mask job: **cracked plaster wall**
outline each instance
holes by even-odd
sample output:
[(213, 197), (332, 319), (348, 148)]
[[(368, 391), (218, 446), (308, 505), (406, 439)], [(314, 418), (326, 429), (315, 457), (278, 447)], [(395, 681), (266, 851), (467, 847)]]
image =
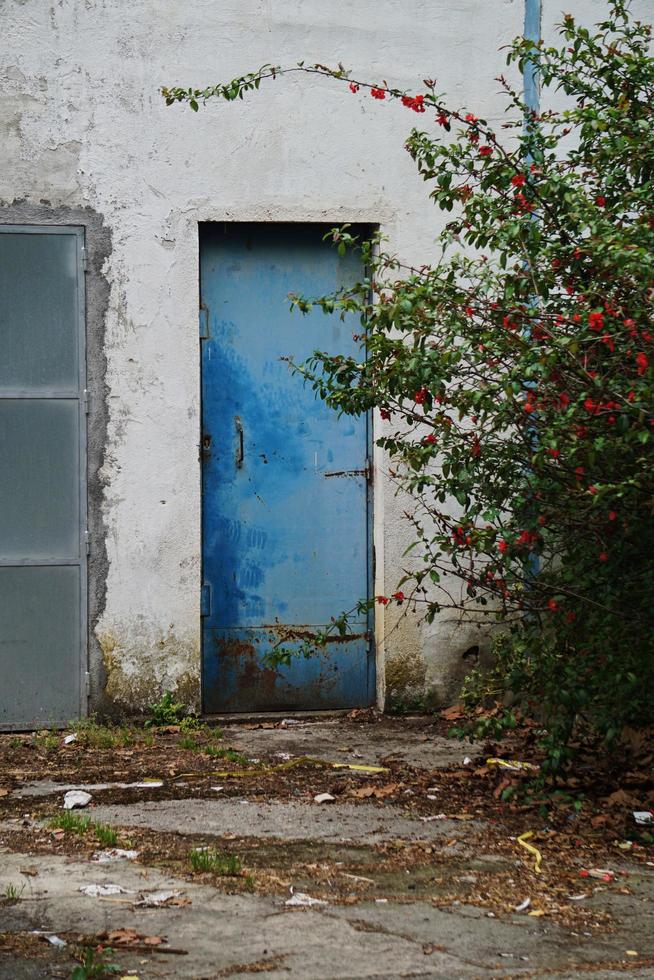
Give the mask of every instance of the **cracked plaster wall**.
[[(271, 62), (342, 61), (362, 76), (415, 90), (424, 76), (435, 76), (450, 99), (499, 124), (504, 108), (492, 79), (506, 68), (498, 48), (523, 28), (524, 0), (331, 0), (186, 0), (4, 0), (0, 1), (3, 164), (0, 174), (0, 201), (23, 201), (26, 207), (89, 209), (111, 234), (111, 252), (98, 254), (109, 293), (104, 317), (106, 372), (95, 411), (106, 411), (106, 439), (94, 478), (103, 493), (93, 528), (95, 546), (106, 549), (92, 622), (93, 703), (138, 709), (170, 687), (192, 704), (199, 694), (200, 495), (199, 486), (198, 220), (343, 220), (378, 222), (405, 259), (427, 261), (440, 218), (426, 206), (425, 190), (402, 146), (414, 118), (400, 107), (353, 96), (328, 81), (287, 79), (267, 86), (244, 103), (212, 105), (196, 114), (180, 107), (166, 108), (157, 91), (162, 84), (208, 84)], [(445, 617), (424, 629), (408, 618), (386, 630), (386, 656), (409, 660), (408, 676), (420, 679), (439, 698), (447, 697), (460, 676), (460, 653), (476, 641), (474, 627), (459, 630)], [(379, 478), (376, 483), (377, 592), (393, 590), (407, 538), (401, 503)], [(379, 658), (383, 658), (383, 624), (379, 621)], [(380, 698), (384, 696), (384, 671), (378, 670)]]

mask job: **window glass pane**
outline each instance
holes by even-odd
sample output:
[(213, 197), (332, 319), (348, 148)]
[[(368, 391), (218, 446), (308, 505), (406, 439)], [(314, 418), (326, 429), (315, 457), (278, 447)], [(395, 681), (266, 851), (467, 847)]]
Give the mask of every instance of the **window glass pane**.
[(79, 568), (75, 566), (62, 567), (26, 567), (0, 568), (0, 724), (34, 728), (44, 727), (51, 723), (64, 721), (79, 716), (79, 669), (80, 605)]
[(71, 234), (0, 233), (0, 341), (2, 353), (0, 360), (0, 390), (10, 388), (26, 389), (53, 388), (60, 390), (78, 389), (78, 329), (76, 296), (77, 284), (77, 237)]
[(0, 557), (7, 559), (34, 558), (73, 558), (79, 556), (79, 466), (78, 401), (60, 399), (38, 400), (0, 399)]

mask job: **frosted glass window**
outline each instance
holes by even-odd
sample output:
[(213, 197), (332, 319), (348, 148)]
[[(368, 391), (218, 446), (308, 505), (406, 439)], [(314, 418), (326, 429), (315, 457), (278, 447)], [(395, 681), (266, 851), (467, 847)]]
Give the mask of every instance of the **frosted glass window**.
[(76, 390), (78, 385), (77, 256), (77, 240), (75, 235), (61, 234), (23, 234), (7, 232), (0, 234), (0, 350), (0, 389), (37, 389)]
[(0, 559), (42, 558), (74, 558), (79, 556), (79, 440), (78, 401), (63, 399), (0, 399)]

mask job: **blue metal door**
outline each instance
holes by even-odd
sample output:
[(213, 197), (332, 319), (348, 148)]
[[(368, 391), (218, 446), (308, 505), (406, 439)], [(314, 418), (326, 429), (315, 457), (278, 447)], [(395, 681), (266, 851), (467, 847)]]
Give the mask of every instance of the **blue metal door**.
[(203, 703), (205, 712), (328, 709), (370, 704), (374, 693), (371, 636), (365, 615), (356, 618), (346, 638), (335, 639), (311, 658), (294, 657), (289, 667), (270, 668), (262, 658), (275, 647), (296, 648), (369, 593), (368, 439), (367, 418), (340, 418), (289, 370), (285, 356), (301, 362), (317, 347), (334, 353), (352, 351), (358, 322), (314, 312), (306, 317), (289, 311), (288, 292), (317, 296), (360, 278), (362, 270), (356, 256), (341, 257), (322, 239), (325, 229), (317, 225), (237, 225), (201, 226), (202, 431), (201, 452), (203, 463)]

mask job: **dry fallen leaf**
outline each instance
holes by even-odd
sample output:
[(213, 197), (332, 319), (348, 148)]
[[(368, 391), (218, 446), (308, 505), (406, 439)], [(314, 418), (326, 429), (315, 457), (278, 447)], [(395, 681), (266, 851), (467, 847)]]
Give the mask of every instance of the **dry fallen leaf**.
[(440, 716), (444, 719), (450, 721), (455, 721), (465, 717), (465, 712), (461, 706), (456, 704), (450, 707), (445, 709), (440, 712)]

